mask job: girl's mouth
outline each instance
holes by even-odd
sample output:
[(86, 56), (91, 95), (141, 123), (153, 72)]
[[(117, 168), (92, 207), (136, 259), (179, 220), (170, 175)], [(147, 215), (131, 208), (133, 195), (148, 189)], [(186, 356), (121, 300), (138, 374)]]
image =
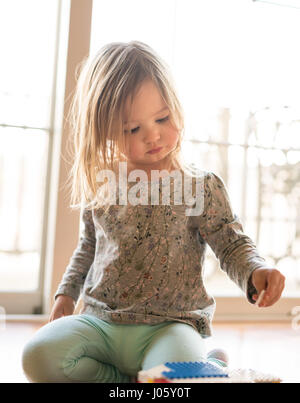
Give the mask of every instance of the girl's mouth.
[(158, 152), (163, 148), (161, 147), (154, 149), (148, 152), (149, 154), (153, 154)]

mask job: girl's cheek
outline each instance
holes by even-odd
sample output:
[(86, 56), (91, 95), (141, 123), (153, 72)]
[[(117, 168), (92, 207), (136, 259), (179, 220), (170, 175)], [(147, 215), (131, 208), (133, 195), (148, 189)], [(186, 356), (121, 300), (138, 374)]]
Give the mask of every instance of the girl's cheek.
[(176, 145), (179, 139), (179, 132), (177, 130), (173, 130), (172, 141), (173, 145)]
[(128, 154), (131, 158), (135, 158), (137, 155), (138, 157), (141, 151), (140, 150), (140, 146), (139, 148), (138, 144), (132, 143), (128, 145)]

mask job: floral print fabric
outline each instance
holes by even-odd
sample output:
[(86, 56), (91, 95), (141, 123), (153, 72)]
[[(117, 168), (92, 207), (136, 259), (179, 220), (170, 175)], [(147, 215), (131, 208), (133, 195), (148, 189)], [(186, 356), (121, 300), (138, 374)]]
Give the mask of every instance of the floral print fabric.
[[(260, 257), (252, 240), (244, 234), (242, 226), (238, 218), (232, 211), (226, 188), (221, 178), (211, 172), (206, 172), (201, 175), (202, 184), (201, 193), (197, 196), (203, 198), (203, 208), (201, 214), (194, 216), (186, 216), (187, 203), (174, 204), (174, 196), (178, 190), (174, 185), (174, 181), (170, 181), (171, 203), (152, 205), (150, 200), (148, 205), (111, 205), (107, 213), (102, 210), (83, 210), (82, 221), (84, 225), (78, 245), (73, 254), (56, 294), (70, 295), (76, 302), (82, 292), (84, 306), (82, 313), (91, 314), (106, 321), (127, 324), (155, 324), (167, 321), (180, 321), (191, 325), (204, 337), (211, 336), (211, 323), (215, 309), (215, 299), (207, 293), (203, 281), (203, 271), (206, 246), (210, 246), (219, 260), (221, 269), (246, 293), (249, 302), (254, 303), (251, 297), (255, 290), (251, 282), (251, 273), (257, 268), (265, 265), (264, 259)], [(169, 186), (169, 182), (163, 180), (158, 183), (160, 194), (164, 186)]]

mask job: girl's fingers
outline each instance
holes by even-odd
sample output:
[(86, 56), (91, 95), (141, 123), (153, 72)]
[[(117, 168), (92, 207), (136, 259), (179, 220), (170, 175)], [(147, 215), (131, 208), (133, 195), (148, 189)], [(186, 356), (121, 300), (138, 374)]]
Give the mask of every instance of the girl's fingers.
[(266, 291), (260, 306), (265, 306), (265, 307), (273, 305), (276, 302), (280, 299), (284, 286), (285, 279), (284, 277), (278, 270), (274, 269), (269, 274), (268, 278)]
[(274, 296), (270, 296), (268, 300), (267, 299), (267, 303), (268, 305), (266, 306), (270, 306), (276, 303), (280, 298), (284, 288), (284, 285), (279, 287), (278, 288), (277, 292)]

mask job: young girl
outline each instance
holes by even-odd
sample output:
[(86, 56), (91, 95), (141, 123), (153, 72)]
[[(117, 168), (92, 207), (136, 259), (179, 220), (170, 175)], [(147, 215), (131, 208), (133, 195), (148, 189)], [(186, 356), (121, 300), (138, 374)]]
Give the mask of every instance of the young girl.
[[(184, 163), (180, 154), (183, 129), (183, 115), (167, 67), (150, 47), (140, 42), (113, 43), (103, 47), (93, 60), (86, 62), (81, 72), (73, 105), (75, 157), (72, 172), (72, 201), (74, 208), (82, 206), (82, 232), (78, 246), (75, 250), (56, 293), (49, 323), (40, 329), (25, 347), (23, 354), (23, 369), (31, 382), (131, 382), (138, 372), (169, 361), (190, 361), (209, 360), (224, 365), (213, 353), (206, 353), (205, 338), (211, 335), (211, 324), (216, 302), (205, 290), (202, 275), (206, 244), (210, 245), (220, 262), (220, 266), (245, 293), (250, 303), (255, 303), (261, 291), (266, 290), (259, 307), (270, 306), (280, 298), (284, 285), (284, 277), (278, 270), (267, 267), (250, 238), (244, 234), (237, 216), (233, 214), (223, 181), (212, 172), (202, 172)], [(184, 175), (184, 181), (191, 184), (190, 200), (178, 200), (183, 184), (174, 179), (174, 173)], [(73, 315), (76, 302), (82, 294), (83, 306), (80, 314)], [(162, 203), (160, 197), (167, 187), (171, 197), (167, 203)], [(154, 203), (152, 197), (158, 189), (159, 201)], [(115, 200), (113, 185), (119, 186)], [(103, 173), (110, 174), (104, 181)], [(137, 204), (138, 195), (143, 197)], [(159, 172), (160, 178), (152, 174)]]

